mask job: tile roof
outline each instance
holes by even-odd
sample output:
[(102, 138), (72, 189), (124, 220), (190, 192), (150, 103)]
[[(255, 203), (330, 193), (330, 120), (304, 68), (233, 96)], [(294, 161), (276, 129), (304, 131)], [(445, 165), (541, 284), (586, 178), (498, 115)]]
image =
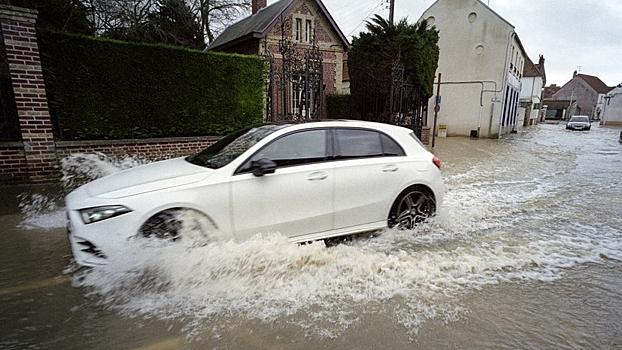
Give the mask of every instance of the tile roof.
[(601, 94), (605, 94), (612, 90), (611, 89), (610, 87), (609, 87), (603, 82), (598, 77), (584, 74), (577, 74), (577, 76), (581, 78), (596, 91)]
[(539, 65), (534, 64), (529, 57), (526, 57), (525, 66), (524, 64), (523, 72), (523, 76), (528, 77), (538, 77), (543, 76), (543, 74), (540, 70)]
[[(296, 0), (280, 0), (237, 22), (226, 28), (211, 44), (208, 49), (211, 50), (217, 48), (248, 36), (248, 37), (263, 38), (279, 16), (286, 12)], [(321, 0), (314, 0), (317, 4), (321, 12), (325, 15), (340, 39), (343, 41), (344, 45), (348, 46), (349, 43), (324, 5)]]

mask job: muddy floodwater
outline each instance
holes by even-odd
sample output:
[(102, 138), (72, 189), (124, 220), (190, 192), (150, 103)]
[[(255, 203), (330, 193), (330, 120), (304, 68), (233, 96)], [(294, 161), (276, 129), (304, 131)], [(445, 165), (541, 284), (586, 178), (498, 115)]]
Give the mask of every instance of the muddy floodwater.
[[(76, 269), (72, 262), (64, 228), (64, 214), (59, 189), (4, 189), (0, 218), (0, 349), (413, 349), (517, 349), (622, 349), (622, 144), (618, 143), (620, 129), (593, 126), (590, 132), (570, 132), (561, 125), (540, 125), (501, 140), (440, 139), (435, 152), (443, 161), (443, 173), (447, 189), (445, 201), (434, 219), (411, 232), (386, 232), (372, 239), (361, 238), (328, 249), (322, 242), (295, 246), (276, 233), (268, 233), (244, 242), (213, 242), (198, 244), (189, 239), (171, 244), (133, 240), (104, 267), (86, 271)], [(141, 159), (110, 159), (95, 155), (77, 155), (63, 161), (64, 185), (68, 189), (87, 178), (94, 178), (142, 163)]]

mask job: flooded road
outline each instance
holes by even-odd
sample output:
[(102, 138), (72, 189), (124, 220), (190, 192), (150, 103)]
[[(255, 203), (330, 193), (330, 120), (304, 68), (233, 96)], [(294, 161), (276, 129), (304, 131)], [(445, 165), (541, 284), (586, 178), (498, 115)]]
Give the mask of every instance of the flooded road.
[[(108, 266), (87, 272), (74, 270), (64, 230), (64, 215), (53, 194), (36, 192), (21, 197), (22, 211), (0, 215), (0, 349), (105, 349), (250, 348), (301, 349), (414, 348), (538, 348), (622, 348), (622, 145), (618, 143), (619, 129), (593, 127), (590, 132), (569, 132), (561, 125), (542, 125), (503, 140), (440, 139), (435, 153), (443, 160), (443, 172), (447, 188), (446, 199), (436, 218), (412, 232), (385, 232), (381, 236), (327, 248), (321, 242), (297, 247), (275, 233), (257, 237), (247, 242), (194, 243), (189, 241), (173, 245), (133, 242), (123, 251), (117, 252)], [(67, 184), (83, 177), (98, 177), (141, 162), (134, 159), (114, 161), (86, 155), (69, 159), (64, 164)]]

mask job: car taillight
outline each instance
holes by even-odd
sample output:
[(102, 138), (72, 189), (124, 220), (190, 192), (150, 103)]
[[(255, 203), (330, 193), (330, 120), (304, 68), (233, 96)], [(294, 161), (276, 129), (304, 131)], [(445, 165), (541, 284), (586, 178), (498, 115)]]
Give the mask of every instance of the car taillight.
[(432, 160), (435, 166), (440, 169), (441, 167), (441, 159), (435, 156), (434, 156)]

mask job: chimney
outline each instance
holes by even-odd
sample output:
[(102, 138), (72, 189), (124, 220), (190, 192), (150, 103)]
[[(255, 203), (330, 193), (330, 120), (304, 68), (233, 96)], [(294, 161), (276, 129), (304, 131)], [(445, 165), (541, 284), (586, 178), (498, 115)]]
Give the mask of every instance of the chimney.
[(252, 0), (252, 14), (256, 14), (256, 13), (267, 5), (267, 0)]
[(539, 61), (538, 63), (540, 67), (543, 67), (545, 60), (544, 56), (542, 55), (539, 56)]
[(578, 73), (576, 69), (573, 74), (573, 79), (576, 77)]

